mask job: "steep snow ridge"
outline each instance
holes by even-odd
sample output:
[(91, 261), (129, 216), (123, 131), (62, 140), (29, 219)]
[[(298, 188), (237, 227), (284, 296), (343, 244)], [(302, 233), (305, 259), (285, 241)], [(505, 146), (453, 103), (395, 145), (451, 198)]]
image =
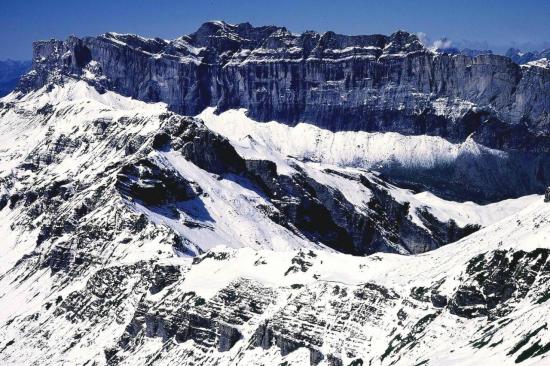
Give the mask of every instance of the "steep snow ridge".
[[(136, 213), (145, 213), (147, 218), (158, 226), (163, 234), (174, 232), (182, 236), (191, 253), (196, 254), (218, 245), (233, 247), (247, 246), (277, 250), (325, 247), (304, 238), (297, 232), (292, 232), (267, 217), (265, 210), (278, 211), (242, 177), (221, 177), (204, 171), (174, 152), (150, 151), (147, 156), (166, 168), (175, 169), (183, 177), (199, 185), (204, 193), (201, 197), (185, 203), (179, 216), (161, 208), (149, 209), (139, 203), (125, 201), (112, 189), (118, 171), (111, 168), (132, 161), (134, 154), (126, 150), (125, 143), (134, 141), (138, 151), (161, 125), (161, 115), (167, 113), (164, 104), (148, 104), (109, 92), (101, 94), (84, 82), (78, 81), (39, 90), (24, 96), (11, 95), (1, 100), (11, 105), (1, 117), (0, 129), (5, 132), (5, 144), (0, 156), (3, 176), (8, 180), (0, 183), (0, 196), (21, 192), (46, 190), (58, 182), (71, 181), (72, 186), (89, 187), (77, 197), (61, 202), (61, 209), (69, 214), (101, 190), (108, 204), (89, 215), (90, 221), (99, 220), (107, 225), (110, 220), (120, 221), (126, 218), (128, 208)], [(29, 230), (26, 222), (14, 225), (24, 218), (28, 210), (26, 205), (13, 208), (4, 203), (0, 226), (4, 234), (4, 246), (10, 253), (2, 257), (2, 273), (9, 270), (22, 256), (33, 252), (44, 223), (40, 217)], [(146, 257), (160, 245), (162, 256), (171, 256), (170, 244), (158, 235), (144, 243), (142, 237), (139, 249), (117, 244), (109, 249), (110, 255), (103, 258), (110, 262)], [(133, 236), (119, 228), (116, 241), (125, 242)], [(49, 247), (44, 244), (38, 250), (48, 253)], [(194, 220), (184, 211), (193, 212)], [(24, 162), (31, 167), (20, 167)], [(74, 237), (66, 235), (66, 241)], [(289, 171), (294, 169), (287, 164)]]
[[(462, 144), (452, 144), (439, 137), (419, 136), (403, 136), (396, 133), (332, 132), (302, 123), (293, 128), (273, 121), (265, 123), (254, 121), (247, 117), (245, 110), (232, 110), (216, 115), (213, 108), (209, 108), (199, 115), (208, 127), (230, 139), (233, 145), (242, 156), (251, 159), (265, 159), (275, 161), (279, 174), (291, 175), (296, 172), (294, 166), (298, 166), (307, 171), (308, 175), (320, 182), (341, 191), (347, 199), (357, 207), (364, 207), (372, 195), (361, 183), (331, 174), (327, 174), (325, 170), (330, 169), (357, 176), (361, 174), (371, 177), (377, 176), (368, 169), (376, 169), (378, 163), (392, 159), (403, 164), (427, 167), (433, 166), (436, 161), (454, 161), (461, 153), (478, 154), (489, 150), (470, 139)], [(411, 215), (418, 226), (425, 227), (417, 214), (417, 209), (426, 209), (443, 223), (453, 219), (460, 227), (470, 224), (486, 226), (498, 221), (526, 207), (540, 198), (537, 194), (485, 205), (480, 205), (473, 202), (455, 202), (442, 199), (426, 191), (417, 193), (388, 184), (390, 194), (400, 202), (409, 202)], [(494, 150), (493, 154), (505, 154)]]
[(520, 211), (535, 202), (540, 201), (542, 196), (538, 195), (531, 195), (522, 197), (515, 199), (510, 199), (485, 205), (481, 205), (473, 202), (458, 202), (448, 201), (440, 198), (427, 191), (417, 193), (391, 185), (391, 193), (400, 202), (409, 202), (412, 214), (418, 210), (425, 208), (432, 214), (440, 220), (446, 222), (453, 219), (460, 226), (464, 226), (470, 224), (477, 224), (484, 227), (499, 221)]
[(67, 103), (73, 101), (89, 102), (102, 105), (114, 110), (156, 113), (167, 112), (167, 107), (165, 103), (146, 103), (142, 101), (136, 100), (130, 97), (126, 97), (108, 90), (101, 93), (84, 81), (80, 80), (71, 80), (62, 85), (53, 85), (51, 89), (47, 86), (23, 95), (18, 92), (14, 92), (1, 99), (1, 101), (8, 102), (16, 102), (22, 107), (27, 107), (39, 109), (48, 103), (53, 104)]
[(12, 268), (17, 261), (26, 254), (31, 252), (35, 245), (37, 233), (33, 232), (20, 232), (11, 228), (12, 224), (18, 214), (8, 211), (7, 207), (3, 210), (0, 210), (0, 214), (2, 217), (0, 220), (0, 238), (2, 238), (2, 254), (0, 257), (0, 275), (5, 273)]
[[(366, 207), (372, 196), (372, 192), (357, 180), (353, 180), (334, 174), (327, 173), (327, 170), (343, 173), (358, 178), (361, 174), (371, 178), (375, 175), (364, 170), (342, 167), (334, 165), (325, 164), (310, 162), (300, 162), (289, 159), (295, 164), (307, 172), (307, 174), (317, 181), (341, 192), (347, 200), (353, 204), (358, 209)], [(274, 151), (273, 155), (277, 154)]]
[[(83, 81), (70, 82), (63, 86), (55, 85), (51, 91), (45, 87), (22, 97), (18, 100), (18, 93), (13, 93), (0, 100), (6, 104), (15, 103), (17, 109), (10, 109), (1, 117), (4, 123), (0, 124), (0, 142), (2, 147), (0, 151), (0, 159), (1, 175), (11, 174), (13, 168), (22, 162), (33, 149), (40, 149), (43, 139), (70, 135), (72, 139), (77, 136), (86, 137), (89, 132), (84, 126), (100, 121), (106, 124), (116, 123), (119, 119), (139, 116), (144, 119), (141, 125), (129, 127), (124, 133), (134, 133), (144, 136), (159, 128), (158, 118), (151, 118), (166, 111), (166, 105), (161, 103), (149, 104), (119, 95), (110, 91), (100, 94), (93, 88)], [(63, 158), (63, 162), (52, 167), (52, 173), (57, 175), (68, 174), (76, 174), (78, 168), (82, 169), (89, 165), (91, 151), (82, 151)], [(48, 117), (49, 125), (41, 123), (45, 116), (54, 110), (59, 114), (63, 114), (63, 118), (51, 117), (56, 119), (54, 124)], [(106, 155), (100, 163), (107, 164), (118, 157), (111, 154), (109, 160)], [(100, 127), (98, 127), (97, 134), (101, 134)]]
[(383, 133), (353, 132), (346, 131), (340, 132), (333, 132), (305, 123), (299, 123), (295, 128), (275, 121), (259, 123), (247, 117), (244, 109), (226, 111), (218, 115), (214, 114), (215, 108), (206, 108), (198, 117), (204, 120), (209, 128), (235, 141), (243, 140), (247, 135), (285, 156), (289, 155), (302, 159), (307, 159), (330, 164), (376, 169), (379, 164), (393, 161), (407, 167), (429, 168), (454, 162), (462, 154), (489, 152), (495, 154), (506, 154), (502, 152), (489, 149), (477, 144), (470, 139), (461, 144), (453, 144), (440, 137), (428, 136), (405, 136), (398, 133)]
[[(391, 184), (385, 183), (388, 192), (399, 202), (404, 203), (408, 202), (410, 206), (409, 212), (417, 226), (426, 227), (418, 215), (418, 210), (425, 209), (442, 222), (447, 222), (452, 220), (461, 227), (468, 225), (479, 225), (483, 227), (493, 224), (522, 210), (533, 203), (541, 200), (542, 195), (531, 195), (518, 198), (505, 200), (485, 205), (481, 205), (473, 202), (457, 202), (445, 200), (427, 191), (416, 193), (410, 190), (401, 188)], [(309, 162), (304, 163), (289, 159), (292, 162), (303, 169), (317, 181), (342, 192), (346, 198), (358, 208), (363, 207), (368, 203), (372, 193), (364, 186), (357, 181), (348, 179), (332, 174), (327, 174), (326, 169), (340, 172), (354, 176), (364, 175), (376, 180), (376, 174), (362, 169)]]

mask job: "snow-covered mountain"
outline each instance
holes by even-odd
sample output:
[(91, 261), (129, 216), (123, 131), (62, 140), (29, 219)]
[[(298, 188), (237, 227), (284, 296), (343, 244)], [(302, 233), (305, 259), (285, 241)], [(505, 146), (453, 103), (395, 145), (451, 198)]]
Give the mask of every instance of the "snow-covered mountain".
[[(124, 221), (134, 222), (139, 215), (167, 229), (166, 235), (183, 236), (186, 241), (174, 244), (180, 252), (197, 254), (216, 245), (281, 249), (323, 246), (350, 253), (363, 254), (378, 251), (417, 253), (432, 249), (455, 240), (495, 220), (478, 212), (501, 211), (496, 217), (512, 213), (532, 201), (536, 195), (484, 207), (473, 203), (456, 203), (457, 211), (443, 209), (450, 203), (425, 193), (416, 194), (389, 184), (372, 172), (337, 161), (315, 162), (277, 150), (276, 144), (260, 144), (249, 138), (243, 143), (227, 140), (211, 131), (198, 119), (183, 117), (168, 111), (164, 104), (146, 104), (108, 91), (100, 94), (84, 81), (70, 81), (61, 86), (45, 87), (19, 98), (14, 94), (4, 99), (2, 106), (2, 184), (1, 207), (14, 214), (6, 216), (8, 227), (20, 226), (28, 236), (32, 228), (41, 252), (52, 250), (45, 243), (51, 243), (60, 258), (53, 259), (53, 265), (71, 266), (81, 249), (88, 254), (89, 248), (82, 247), (81, 229), (88, 233), (91, 224), (109, 237), (113, 235), (121, 236), (120, 228)], [(103, 226), (110, 221), (116, 222), (116, 227)], [(132, 239), (129, 234), (121, 240)]]
[[(3, 103), (12, 106), (2, 112), (2, 122), (21, 127), (16, 136), (5, 136), (14, 148), (3, 152), (3, 163), (14, 161), (11, 174), (3, 179), (22, 191), (27, 183), (38, 193), (34, 200), (28, 193), (12, 194), (2, 212), (4, 253), (0, 280), (2, 315), (0, 356), (5, 364), (190, 364), (251, 365), (283, 364), (354, 365), (436, 365), (511, 364), (542, 365), (547, 364), (550, 260), (550, 206), (540, 195), (488, 206), (444, 201), (428, 194), (418, 194), (386, 184), (366, 172), (334, 167), (340, 174), (327, 173), (324, 163), (308, 163), (267, 150), (268, 145), (234, 142), (238, 152), (274, 156), (277, 170), (290, 175), (302, 170), (341, 193), (360, 208), (359, 198), (373, 197), (374, 193), (355, 191), (346, 174), (363, 174), (403, 201), (408, 201), (411, 222), (416, 218), (411, 208), (423, 204), (436, 216), (447, 215), (466, 222), (482, 222), (489, 226), (459, 241), (422, 255), (375, 254), (364, 258), (333, 252), (267, 220), (257, 207), (269, 207), (268, 201), (252, 192), (244, 177), (216, 175), (202, 169), (177, 150), (168, 147), (163, 122), (183, 122), (187, 134), (191, 126), (206, 132), (197, 120), (189, 120), (166, 112), (163, 105), (149, 105), (108, 93), (100, 95), (80, 81)], [(40, 223), (53, 211), (69, 228), (54, 226), (57, 237), (46, 237)], [(218, 247), (193, 259), (183, 252), (229, 242), (234, 248)], [(68, 178), (64, 185), (42, 180), (60, 175)], [(209, 168), (224, 166), (214, 159), (205, 159)], [(58, 136), (62, 130), (69, 140), (60, 145)], [(49, 109), (47, 117), (36, 111)], [(240, 235), (228, 229), (229, 222)], [(53, 156), (44, 152), (57, 148)], [(145, 142), (152, 136), (152, 148)], [(217, 149), (212, 138), (209, 148)], [(140, 140), (142, 148), (132, 148)]]
[[(299, 42), (278, 28), (210, 23), (193, 35), (169, 41), (111, 34), (81, 41), (39, 43), (33, 68), (16, 91), (0, 100), (0, 358), (2, 364), (49, 365), (157, 364), (268, 365), (449, 365), (505, 364), (545, 365), (549, 359), (550, 206), (530, 179), (544, 173), (544, 144), (537, 147), (543, 154), (489, 147), (473, 135), (462, 140), (439, 134), (412, 134), (401, 131), (341, 130), (309, 122), (261, 121), (253, 109), (201, 108), (187, 117), (171, 105), (127, 93), (122, 86), (131, 80), (112, 78), (105, 63), (114, 52), (142, 53), (145, 66), (132, 69), (134, 82), (155, 58), (160, 69), (174, 46), (180, 64), (202, 63), (210, 50), (228, 47), (234, 63), (259, 62), (259, 48), (251, 58), (232, 48), (236, 43), (269, 50), (274, 41)], [(391, 54), (395, 61), (417, 51), (415, 42), (396, 45), (396, 36), (334, 37), (332, 63), (347, 62), (334, 45), (380, 42), (382, 51), (367, 48), (379, 61), (351, 53), (365, 62), (380, 62)], [(445, 119), (462, 118), (473, 105), (441, 97), (430, 101)], [(507, 190), (512, 198), (486, 203)], [(526, 74), (543, 72), (539, 66), (525, 66)], [(301, 36), (311, 37), (321, 43), (325, 36)], [(543, 141), (546, 135), (540, 131), (536, 141)]]
[(537, 61), (543, 59), (550, 59), (550, 49), (545, 49), (540, 51), (536, 51), (522, 52), (520, 49), (510, 48), (505, 55), (510, 58), (516, 63), (521, 65), (531, 63), (529, 62)]

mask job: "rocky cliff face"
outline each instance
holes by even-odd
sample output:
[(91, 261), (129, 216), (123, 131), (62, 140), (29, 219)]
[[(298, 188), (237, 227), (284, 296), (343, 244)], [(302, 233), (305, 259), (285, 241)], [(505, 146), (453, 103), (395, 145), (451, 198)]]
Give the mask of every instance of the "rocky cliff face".
[[(244, 107), (258, 120), (274, 120), (290, 123), (305, 121), (333, 130), (394, 131), (410, 134), (430, 134), (443, 136), (452, 140), (462, 140), (475, 131), (482, 139), (484, 130), (494, 132), (485, 122), (492, 117), (506, 128), (521, 127), (536, 136), (550, 132), (549, 110), (550, 96), (547, 86), (550, 79), (550, 71), (542, 68), (522, 68), (506, 57), (484, 54), (474, 57), (434, 53), (424, 48), (415, 35), (400, 31), (388, 36), (346, 36), (328, 32), (321, 34), (309, 31), (298, 36), (280, 27), (253, 27), (247, 23), (232, 25), (221, 22), (203, 24), (195, 33), (170, 41), (109, 33), (98, 37), (78, 38), (72, 37), (65, 41), (47, 41), (34, 43), (34, 66), (36, 70), (53, 63), (63, 72), (81, 74), (86, 66), (94, 65), (110, 89), (141, 100), (166, 102), (172, 110), (188, 115), (197, 114), (208, 106), (217, 106), (222, 111), (229, 108)], [(518, 140), (503, 137), (502, 141), (490, 141), (491, 147), (521, 147)], [(45, 82), (44, 75), (37, 75), (25, 85), (40, 86)]]
[[(208, 22), (194, 33), (171, 41), (110, 33), (98, 37), (70, 38), (65, 41), (41, 41), (34, 44), (34, 69), (20, 84), (20, 89), (26, 91), (60, 80), (69, 75), (86, 80), (100, 89), (107, 89), (148, 102), (166, 102), (171, 110), (187, 115), (195, 115), (208, 106), (215, 106), (219, 112), (240, 107), (248, 109), (250, 117), (260, 121), (274, 120), (292, 125), (305, 122), (334, 131), (360, 131), (396, 132), (406, 135), (435, 135), (455, 143), (465, 141), (467, 137), (487, 147), (506, 151), (509, 159), (500, 165), (514, 170), (513, 165), (532, 164), (522, 184), (513, 182), (508, 189), (490, 191), (479, 187), (466, 192), (456, 192), (470, 185), (444, 184), (440, 171), (450, 167), (440, 167), (425, 174), (436, 178), (409, 179), (412, 174), (386, 169), (390, 177), (402, 182), (410, 181), (454, 198), (486, 201), (536, 192), (541, 193), (550, 180), (548, 161), (550, 149), (550, 70), (540, 65), (522, 67), (503, 56), (484, 54), (472, 57), (461, 54), (435, 53), (423, 47), (415, 35), (400, 31), (391, 35), (347, 36), (329, 32), (322, 34), (311, 32), (296, 35), (281, 27), (253, 27), (247, 23), (232, 25), (221, 22)], [(477, 171), (461, 173), (468, 182), (485, 173)], [(489, 170), (488, 175), (498, 174), (490, 161), (475, 170)]]

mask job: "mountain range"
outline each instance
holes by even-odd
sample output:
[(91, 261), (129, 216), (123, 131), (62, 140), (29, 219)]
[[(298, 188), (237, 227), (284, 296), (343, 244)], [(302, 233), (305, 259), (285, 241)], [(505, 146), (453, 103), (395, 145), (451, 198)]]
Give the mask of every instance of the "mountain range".
[(543, 196), (550, 183), (550, 66), (542, 59), (523, 61), (483, 52), (453, 52), (426, 48), (415, 35), (400, 30), (390, 35), (343, 36), (332, 32), (293, 34), (283, 27), (207, 22), (193, 33), (171, 40), (112, 33), (99, 36), (34, 42), (32, 69), (22, 77), (14, 91), (0, 100), (0, 297), (0, 359), (5, 364), (48, 365), (171, 365), (442, 365), (507, 364), (544, 365), (549, 361), (550, 195)]

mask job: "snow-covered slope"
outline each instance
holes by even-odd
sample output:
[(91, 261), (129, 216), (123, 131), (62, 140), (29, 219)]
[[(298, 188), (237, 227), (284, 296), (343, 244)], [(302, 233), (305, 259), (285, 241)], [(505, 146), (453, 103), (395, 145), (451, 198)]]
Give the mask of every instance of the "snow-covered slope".
[[(55, 87), (51, 90), (42, 89), (17, 99), (14, 94), (3, 99), (0, 129), (2, 148), (0, 152), (2, 207), (4, 227), (11, 227), (5, 237), (29, 236), (29, 229), (34, 229), (34, 238), (47, 222), (59, 219), (49, 211), (59, 210), (54, 214), (68, 214), (73, 222), (78, 219), (72, 211), (87, 200), (89, 208), (83, 209), (86, 219), (108, 212), (110, 216), (119, 216), (123, 222), (127, 215), (145, 213), (152, 223), (189, 239), (187, 250), (200, 251), (216, 245), (280, 248), (319, 247), (276, 224), (258, 211), (257, 206), (272, 206), (266, 199), (253, 190), (230, 179), (222, 179), (199, 168), (175, 153), (151, 150), (147, 143), (167, 120), (180, 118), (168, 112), (164, 104), (148, 104), (108, 92), (100, 94), (82, 80)], [(199, 224), (191, 225), (192, 217), (175, 217), (158, 205), (148, 208), (138, 201), (130, 200), (118, 194), (114, 185), (119, 169), (126, 164), (133, 164), (144, 156), (162, 167), (181, 173), (183, 178), (198, 184), (204, 192), (201, 201), (187, 203), (189, 212), (197, 212), (202, 204), (205, 217), (197, 213)], [(54, 195), (51, 189), (67, 191), (68, 198), (59, 202), (59, 208), (49, 202), (40, 202), (44, 193)], [(114, 233), (121, 241), (126, 237), (118, 228)], [(18, 239), (4, 243), (6, 247), (16, 246)], [(133, 257), (136, 251), (126, 251)], [(185, 120), (191, 125), (197, 122)]]
[(550, 206), (535, 195), (486, 205), (448, 201), (427, 192), (415, 192), (385, 181), (384, 176), (369, 169), (376, 165), (355, 143), (377, 150), (384, 160), (390, 145), (403, 160), (410, 146), (425, 150), (409, 163), (426, 164), (459, 147), (431, 138), (354, 133), (344, 136), (306, 126), (291, 128), (274, 123), (259, 124), (245, 118), (242, 111), (230, 111), (215, 117), (209, 109), (201, 115), (207, 122), (169, 112), (163, 103), (149, 104), (106, 91), (99, 92), (84, 81), (66, 80), (23, 95), (14, 93), (0, 100), (0, 359), (3, 364), (59, 365), (72, 364), (325, 364), (469, 365), (480, 361), (510, 363), (545, 364), (548, 305)]
[(227, 111), (217, 115), (214, 108), (207, 108), (199, 116), (209, 128), (233, 140), (239, 141), (248, 136), (264, 145), (271, 147), (285, 156), (292, 156), (324, 163), (367, 168), (375, 168), (390, 161), (394, 161), (407, 167), (430, 168), (439, 164), (450, 163), (458, 158), (460, 154), (475, 152), (479, 149), (484, 149), (470, 140), (462, 144), (453, 144), (440, 137), (434, 136), (407, 136), (397, 133), (377, 133), (347, 131), (335, 132), (325, 130), (313, 125), (301, 123), (294, 127), (273, 121), (271, 122), (259, 123), (247, 117), (245, 109)]
[[(429, 190), (441, 197), (452, 200), (470, 200), (480, 203), (491, 203), (497, 199), (486, 199), (494, 196), (495, 192), (511, 191), (506, 197), (517, 197), (518, 192), (534, 192), (526, 190), (531, 185), (523, 178), (535, 171), (543, 171), (544, 162), (538, 162), (533, 155), (516, 153), (509, 149), (491, 149), (477, 142), (470, 136), (462, 142), (454, 143), (444, 137), (427, 135), (409, 135), (391, 132), (339, 131), (335, 132), (306, 123), (299, 123), (294, 126), (274, 121), (260, 123), (248, 117), (246, 109), (230, 110), (218, 114), (215, 108), (208, 108), (198, 115), (209, 128), (235, 141), (244, 142), (248, 138), (263, 146), (267, 146), (283, 155), (322, 163), (361, 168), (378, 171), (386, 178), (398, 184), (414, 187), (419, 190)], [(442, 114), (452, 114), (453, 110), (445, 110), (446, 102), (442, 101), (440, 109)]]
[[(380, 254), (367, 257), (355, 257), (323, 251), (259, 251), (249, 248), (234, 250), (219, 248), (195, 259), (181, 258), (115, 265), (99, 270), (72, 293), (51, 293), (32, 309), (10, 309), (12, 317), (0, 330), (6, 351), (0, 354), (6, 363), (24, 359), (30, 364), (67, 364), (93, 362), (99, 364), (173, 364), (262, 365), (271, 364), (365, 365), (490, 365), (544, 365), (548, 363), (549, 338), (548, 319), (550, 304), (548, 281), (550, 277), (550, 205), (539, 200), (520, 212), (461, 241), (423, 255), (411, 256)], [(3, 296), (1, 304), (5, 309), (11, 299)]]
[[(228, 136), (237, 153), (226, 150), (225, 142), (207, 130), (200, 121), (182, 118), (166, 110), (166, 105), (143, 103), (108, 91), (100, 93), (83, 81), (70, 81), (61, 86), (46, 87), (23, 96), (13, 94), (3, 99), (0, 129), (2, 148), (0, 154), (3, 227), (11, 227), (6, 246), (14, 248), (20, 237), (36, 238), (24, 240), (10, 264), (24, 254), (37, 250), (45, 256), (52, 248), (61, 247), (63, 252), (85, 249), (78, 244), (79, 230), (88, 221), (100, 223), (111, 220), (132, 220), (135, 215), (144, 215), (144, 220), (181, 243), (176, 245), (182, 252), (197, 253), (218, 245), (278, 249), (331, 247), (337, 250), (344, 248), (335, 238), (350, 241), (356, 252), (393, 251), (404, 253), (425, 251), (463, 236), (468, 231), (449, 234), (449, 230), (486, 225), (523, 207), (537, 197), (525, 197), (509, 203), (490, 206), (444, 201), (425, 192), (417, 194), (387, 183), (365, 169), (347, 166), (346, 161), (321, 161), (317, 163), (304, 160), (304, 153), (293, 158), (279, 149), (276, 142)], [(189, 187), (188, 196), (176, 199), (163, 197), (160, 202), (145, 202), (135, 195), (176, 183)], [(158, 135), (173, 133), (173, 147), (152, 148)], [(131, 240), (133, 236), (111, 227), (110, 232), (122, 241)], [(383, 220), (396, 220), (405, 222), (391, 231)], [(262, 161), (275, 163), (276, 170), (268, 175)], [(162, 171), (168, 181), (160, 181), (150, 169)], [(254, 134), (255, 124), (238, 126)], [(327, 226), (328, 233), (317, 230), (316, 224)], [(169, 245), (160, 252), (170, 256), (172, 252)], [(207, 124), (212, 127), (212, 116), (205, 113)], [(321, 209), (328, 213), (320, 218), (315, 216)], [(123, 256), (136, 254), (125, 247)], [(48, 243), (35, 248), (29, 242)], [(337, 234), (342, 227), (346, 234)], [(160, 250), (152, 245), (151, 252)]]

